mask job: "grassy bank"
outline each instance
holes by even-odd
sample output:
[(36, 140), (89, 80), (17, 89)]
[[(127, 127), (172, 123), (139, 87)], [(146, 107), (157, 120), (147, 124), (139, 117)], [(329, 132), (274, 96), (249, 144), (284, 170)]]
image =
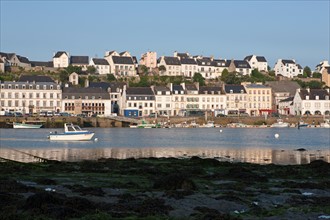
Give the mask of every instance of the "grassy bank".
[(315, 161), (307, 165), (286, 166), (220, 162), (213, 159), (201, 159), (197, 157), (189, 159), (160, 158), (115, 160), (116, 159), (100, 159), (96, 161), (87, 161), (71, 163), (67, 162), (49, 161), (45, 163), (34, 163), (26, 164), (9, 161), (0, 163), (0, 195), (1, 219), (316, 219), (320, 216), (330, 216), (330, 164), (322, 161)]

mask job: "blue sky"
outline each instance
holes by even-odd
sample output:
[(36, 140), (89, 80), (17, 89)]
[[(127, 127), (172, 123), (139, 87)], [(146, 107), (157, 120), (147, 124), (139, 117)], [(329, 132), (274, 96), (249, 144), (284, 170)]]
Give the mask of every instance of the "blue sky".
[(0, 0), (1, 11), (0, 30), (0, 52), (14, 52), (35, 61), (47, 61), (52, 59), (53, 53), (64, 49), (72, 55), (87, 55), (91, 57), (103, 57), (105, 52), (109, 50), (115, 50), (119, 52), (127, 50), (139, 58), (141, 54), (149, 50), (158, 52), (158, 56), (173, 56), (173, 51), (188, 52), (193, 55), (213, 56), (217, 58), (232, 59), (241, 59), (250, 54), (265, 56), (272, 69), (277, 59), (294, 59), (304, 67), (309, 66), (312, 70), (321, 61), (330, 59), (329, 31), (330, 27), (329, 20), (330, 1), (209, 1), (105, 1), (30, 1)]

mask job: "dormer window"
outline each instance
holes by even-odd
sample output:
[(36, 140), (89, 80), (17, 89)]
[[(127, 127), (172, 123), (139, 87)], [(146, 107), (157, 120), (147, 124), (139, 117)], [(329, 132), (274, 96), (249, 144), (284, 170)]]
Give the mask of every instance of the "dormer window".
[(36, 89), (39, 89), (39, 85), (36, 85)]
[(43, 85), (43, 89), (46, 90), (46, 85)]
[(244, 90), (241, 90), (241, 93), (244, 93)]
[(233, 90), (230, 90), (230, 93), (233, 93)]
[(307, 100), (309, 100), (309, 96), (307, 94), (306, 99)]
[(50, 85), (50, 89), (53, 89), (53, 85)]
[(33, 89), (33, 86), (31, 85), (29, 85), (29, 89)]
[(315, 99), (318, 100), (319, 100), (319, 96), (316, 96)]
[(18, 89), (18, 85), (15, 85), (15, 89)]

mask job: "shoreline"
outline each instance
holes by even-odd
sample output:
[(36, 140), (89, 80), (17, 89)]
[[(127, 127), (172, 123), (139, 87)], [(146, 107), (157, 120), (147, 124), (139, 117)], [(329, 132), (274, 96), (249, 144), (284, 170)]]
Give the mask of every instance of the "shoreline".
[(317, 219), (330, 216), (330, 164), (323, 161), (317, 160), (305, 165), (262, 165), (247, 163), (238, 163), (220, 162), (214, 159), (202, 159), (198, 157), (192, 157), (188, 159), (165, 158), (117, 159), (108, 159), (102, 158), (96, 161), (67, 162), (49, 161), (42, 163), (22, 163), (10, 161), (0, 163), (0, 193), (3, 198), (0, 202), (2, 208), (1, 215), (5, 219), (31, 219), (35, 218), (54, 219), (150, 219), (277, 219)]

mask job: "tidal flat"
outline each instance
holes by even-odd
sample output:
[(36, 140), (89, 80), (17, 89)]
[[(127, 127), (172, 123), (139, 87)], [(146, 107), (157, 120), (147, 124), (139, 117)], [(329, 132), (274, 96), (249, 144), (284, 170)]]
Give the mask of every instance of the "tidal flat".
[(262, 165), (247, 163), (239, 163), (221, 162), (215, 159), (204, 159), (196, 157), (182, 159), (172, 158), (111, 159), (102, 158), (94, 161), (68, 162), (63, 162), (48, 160), (42, 163), (23, 163), (7, 160), (0, 163), (0, 219), (128, 219), (174, 219), (279, 219), (319, 219), (330, 218), (330, 164), (321, 160), (316, 160), (304, 165)]

